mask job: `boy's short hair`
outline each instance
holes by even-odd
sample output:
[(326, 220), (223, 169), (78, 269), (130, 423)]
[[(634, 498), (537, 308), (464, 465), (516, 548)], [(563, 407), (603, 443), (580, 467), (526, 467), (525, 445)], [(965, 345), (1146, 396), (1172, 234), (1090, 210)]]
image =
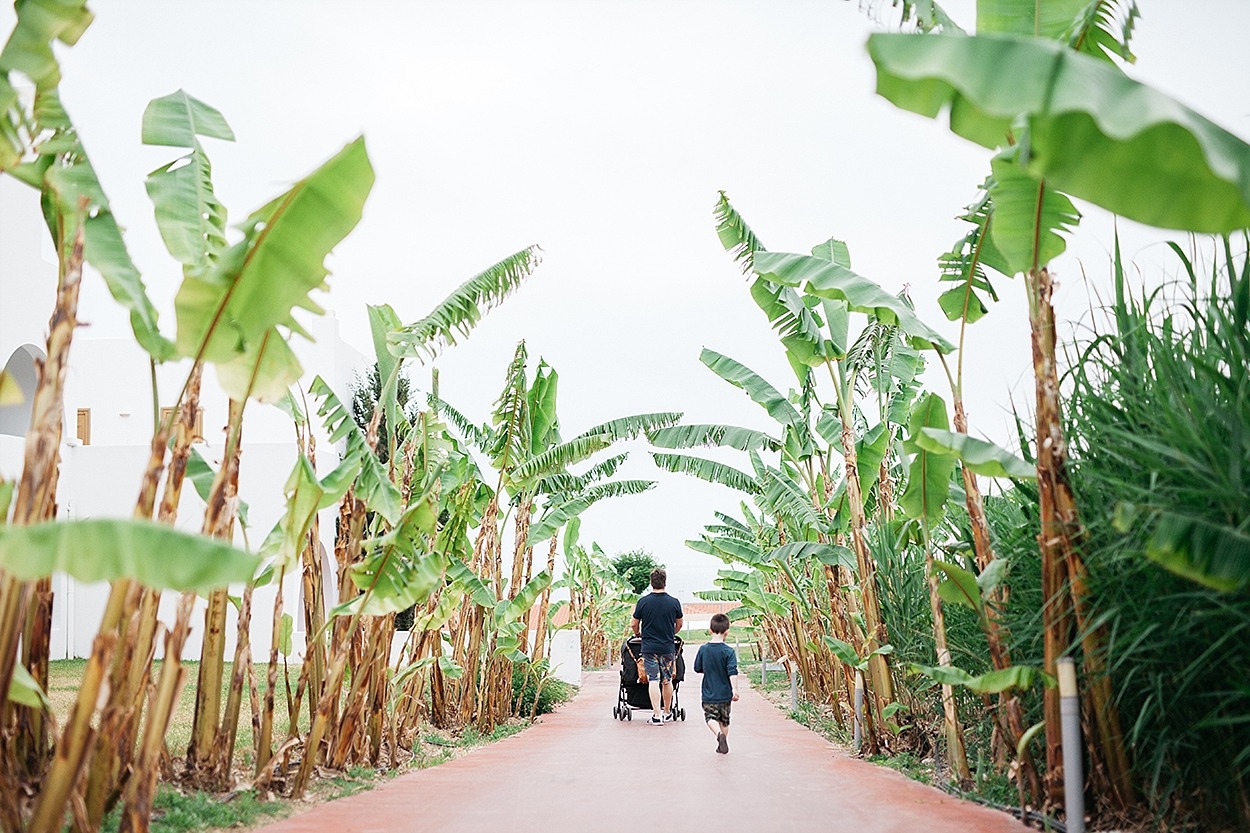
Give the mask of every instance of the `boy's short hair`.
[(667, 576), (666, 572), (663, 568), (657, 567), (651, 572), (650, 579), (650, 584), (652, 588), (657, 590), (664, 589), (666, 585)]
[(713, 633), (720, 634), (726, 634), (730, 625), (729, 617), (723, 613), (717, 613), (712, 616), (710, 623), (710, 629)]

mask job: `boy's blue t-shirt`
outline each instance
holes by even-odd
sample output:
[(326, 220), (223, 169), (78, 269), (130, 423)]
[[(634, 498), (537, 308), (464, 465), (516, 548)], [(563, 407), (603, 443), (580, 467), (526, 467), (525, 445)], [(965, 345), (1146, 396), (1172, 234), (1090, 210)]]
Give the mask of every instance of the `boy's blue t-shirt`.
[(738, 673), (736, 655), (734, 649), (725, 643), (710, 642), (700, 646), (694, 661), (694, 671), (702, 674), (702, 703), (719, 703), (733, 701), (733, 690), (729, 678)]

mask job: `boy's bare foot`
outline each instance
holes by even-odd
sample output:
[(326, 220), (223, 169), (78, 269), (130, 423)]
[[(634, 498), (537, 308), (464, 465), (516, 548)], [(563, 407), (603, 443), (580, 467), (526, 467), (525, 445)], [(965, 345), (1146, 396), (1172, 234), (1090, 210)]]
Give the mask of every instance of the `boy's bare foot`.
[(723, 754), (727, 754), (729, 751), (726, 735), (722, 732), (717, 734), (717, 752)]

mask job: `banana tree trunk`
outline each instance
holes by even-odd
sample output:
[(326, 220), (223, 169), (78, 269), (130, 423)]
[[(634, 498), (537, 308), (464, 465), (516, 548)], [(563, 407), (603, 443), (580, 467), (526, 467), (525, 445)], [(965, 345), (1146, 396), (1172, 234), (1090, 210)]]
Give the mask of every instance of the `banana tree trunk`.
[(218, 789), (223, 789), (228, 786), (237, 738), (245, 677), (249, 672), (248, 660), (251, 656), (250, 633), (253, 587), (250, 583), (245, 587), (240, 603), (236, 634), (236, 647), (225, 712), (218, 732), (214, 741), (212, 775)]
[[(205, 616), (205, 631), (196, 693), (191, 744), (187, 753), (188, 769), (193, 780), (211, 777), (213, 746), (220, 722), (221, 696), (224, 667), (226, 609), (230, 605), (225, 588), (211, 592)], [(237, 500), (238, 476), (244, 401), (230, 400), (225, 449), (221, 465), (209, 494), (202, 531), (210, 537), (228, 540), (231, 535)]]
[(165, 656), (156, 690), (150, 701), (144, 735), (132, 772), (125, 786), (124, 804), (120, 822), (120, 833), (144, 833), (148, 832), (160, 761), (163, 751), (166, 731), (187, 677), (186, 669), (181, 664), (181, 654), (188, 632), (196, 594), (186, 593), (180, 599), (174, 627), (165, 637)]
[[(31, 416), (25, 442), (23, 468), (12, 506), (12, 525), (31, 525), (54, 517), (62, 432), (64, 385), (75, 330), (78, 325), (77, 310), (82, 276), (83, 250), (83, 229), (78, 222), (68, 254), (62, 247), (57, 294), (46, 343), (46, 360), (36, 363), (38, 378), (31, 404)], [(8, 692), (19, 649), (19, 638), (25, 629), (28, 640), (22, 649), (26, 665), (41, 683), (46, 685), (46, 665), (50, 632), (51, 594), (49, 582), (21, 582), (4, 575), (0, 585), (0, 677), (0, 691)], [(0, 765), (11, 773), (21, 773), (25, 779), (36, 779), (47, 765), (48, 743), (44, 718), (23, 707), (17, 707), (17, 734)], [(0, 732), (9, 726), (11, 703), (6, 696), (0, 704)], [(17, 816), (15, 805), (0, 812), (0, 817)], [(16, 801), (16, 793), (0, 801)]]
[[(859, 571), (859, 583), (867, 642), (862, 653), (869, 653), (889, 642), (886, 627), (880, 611), (874, 561), (868, 549), (865, 537), (866, 517), (860, 485), (855, 438), (848, 412), (842, 414), (843, 425), (842, 436), (848, 501), (850, 509), (852, 541)], [(875, 724), (881, 725), (883, 708), (895, 699), (890, 665), (886, 656), (877, 653), (869, 659), (869, 668), (872, 685), (872, 702), (876, 718)], [(868, 751), (876, 751), (871, 745)]]
[[(532, 661), (537, 662), (544, 658), (547, 652), (546, 644), (548, 626), (547, 622), (551, 592), (550, 585), (543, 590), (541, 597), (535, 639), (531, 654)], [(553, 533), (549, 541), (549, 547), (547, 559), (547, 568), (548, 574), (554, 576), (558, 533)]]
[(79, 687), (79, 696), (71, 710), (50, 767), (42, 782), (29, 824), (26, 828), (27, 833), (58, 833), (62, 830), (65, 808), (72, 790), (93, 742), (95, 732), (90, 721), (108, 672), (108, 667), (117, 643), (116, 633), (110, 630), (101, 630), (94, 639), (92, 652)]
[[(966, 497), (965, 503), (973, 536), (975, 558), (979, 571), (984, 571), (996, 558), (990, 537), (983, 499), (975, 473), (966, 466), (960, 466)], [(1006, 601), (1002, 588), (997, 588), (987, 596), (983, 623), (992, 666), (996, 671), (1010, 667), (1011, 659), (1004, 640), (1005, 632), (1000, 620), (1000, 606)], [(1009, 753), (1018, 749), (1020, 740), (1025, 731), (1022, 708), (1014, 692), (1006, 691), (998, 694), (998, 712), (1000, 728)], [(1018, 757), (1020, 771), (1019, 782), (1031, 801), (1039, 801), (1042, 796), (1041, 780), (1028, 749), (1023, 749)], [(952, 390), (954, 405), (954, 428), (957, 433), (968, 434), (968, 422), (960, 389), (956, 385)]]
[[(949, 756), (952, 767), (962, 789), (970, 789), (972, 782), (952, 685), (941, 684), (941, 695)], [(926, 571), (937, 659), (940, 666), (949, 666), (953, 664), (947, 641), (945, 619), (938, 588), (939, 582), (934, 565), (934, 561), (926, 534), (925, 551)]]
[[(272, 740), (273, 719), (275, 704), (275, 690), (277, 685), (279, 648), (283, 610), (285, 566), (279, 571), (271, 624), (271, 647), (267, 671), (267, 685), (259, 718), (259, 730), (256, 735), (256, 763), (255, 773), (258, 778), (264, 771), (273, 753)], [(293, 722), (297, 715), (289, 713), (289, 718)]]
[[(309, 731), (305, 739), (302, 760), (292, 786), (292, 797), (300, 800), (304, 795), (314, 767), (320, 763), (324, 752), (322, 745), (332, 715), (337, 715), (341, 691), (348, 661), (359, 625), (360, 615), (357, 611), (346, 624), (334, 623), (335, 640), (326, 677), (321, 691), (310, 691), (310, 708), (315, 704), (311, 717)], [(365, 511), (364, 503), (349, 492), (343, 499), (341, 511), (341, 527), (336, 542), (336, 556), (339, 560), (340, 588), (347, 577), (347, 569), (360, 551), (363, 538)], [(376, 425), (373, 433), (376, 441)]]
[[(1068, 477), (1055, 346), (1055, 318), (1052, 304), (1053, 284), (1049, 271), (1044, 267), (1027, 272), (1032, 350), (1035, 376), (1038, 486), (1041, 529), (1039, 535), (1043, 590), (1044, 663), (1047, 673), (1056, 675), (1056, 661), (1072, 647), (1077, 631), (1083, 633), (1082, 650), (1087, 685), (1086, 716), (1095, 729), (1087, 744), (1096, 791), (1113, 810), (1125, 810), (1135, 802), (1125, 747), (1108, 675), (1103, 664), (1106, 641), (1106, 626), (1090, 627), (1086, 601), (1085, 568), (1080, 554), (1082, 527)], [(1058, 691), (1048, 687), (1044, 695), (1047, 751), (1047, 792), (1050, 803), (1057, 806), (1062, 800), (1062, 747)]]
[[(476, 709), (479, 691), (479, 674), (483, 672), (481, 656), (486, 620), (485, 613), (470, 596), (466, 595), (460, 621), (462, 628), (458, 645), (459, 653), (454, 658), (464, 671), (456, 690), (457, 701), (454, 706), (458, 725), (465, 726), (471, 723)], [(492, 568), (497, 560), (495, 554), (499, 548), (498, 514), (499, 516), (498, 491), (488, 504), (475, 540), (472, 568), (476, 571), (481, 569), (480, 577), (489, 587), (492, 583)]]

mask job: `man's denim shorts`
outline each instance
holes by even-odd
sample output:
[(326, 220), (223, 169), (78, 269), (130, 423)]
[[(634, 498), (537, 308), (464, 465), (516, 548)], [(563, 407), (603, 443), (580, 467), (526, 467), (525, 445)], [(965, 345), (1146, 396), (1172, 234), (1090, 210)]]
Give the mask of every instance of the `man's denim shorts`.
[(644, 653), (643, 657), (644, 669), (650, 681), (671, 682), (673, 677), (675, 654), (666, 654)]

